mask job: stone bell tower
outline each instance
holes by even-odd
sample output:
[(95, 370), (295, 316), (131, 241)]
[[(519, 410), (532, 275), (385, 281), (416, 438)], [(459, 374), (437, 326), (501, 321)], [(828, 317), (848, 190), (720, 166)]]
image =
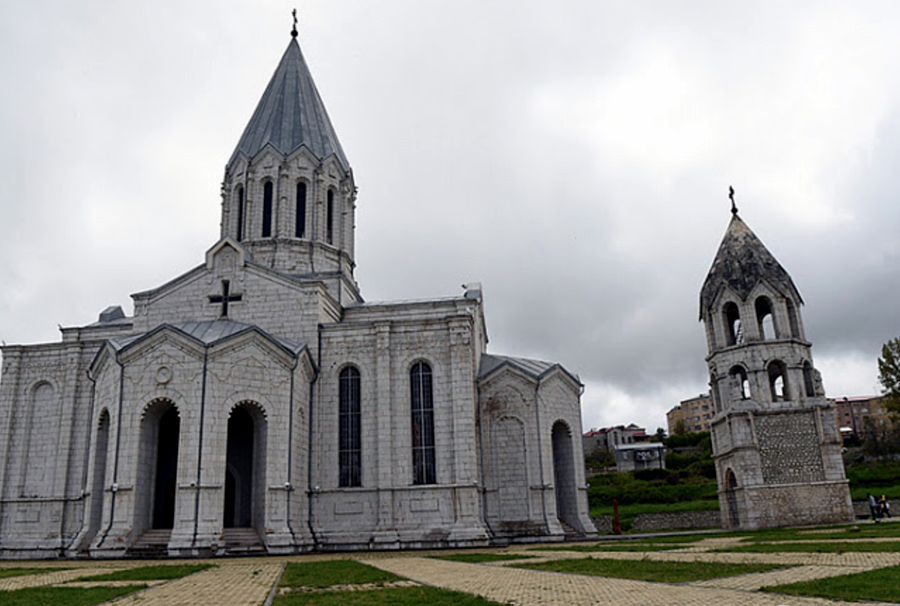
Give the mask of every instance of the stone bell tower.
[(344, 304), (362, 300), (353, 275), (354, 266), (356, 189), (351, 169), (298, 44), (296, 25), (291, 40), (226, 167), (222, 188), (221, 237), (230, 236), (247, 250), (254, 262), (290, 275), (311, 278), (325, 283), (335, 300)]
[(747, 529), (795, 525), (847, 522), (854, 518), (840, 450), (841, 444), (833, 408), (827, 401), (819, 372), (814, 367), (810, 343), (805, 336), (800, 311), (802, 297), (788, 274), (738, 214), (732, 195), (732, 218), (700, 293), (700, 318), (705, 324), (709, 354), (707, 358), (715, 415), (710, 424), (723, 527)]

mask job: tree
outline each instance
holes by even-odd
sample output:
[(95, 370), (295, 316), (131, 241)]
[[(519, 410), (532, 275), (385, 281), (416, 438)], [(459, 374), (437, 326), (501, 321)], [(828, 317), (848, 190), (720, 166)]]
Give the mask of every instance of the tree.
[(884, 344), (882, 348), (882, 356), (878, 359), (879, 381), (882, 386), (884, 408), (895, 418), (900, 417), (900, 338), (895, 338)]

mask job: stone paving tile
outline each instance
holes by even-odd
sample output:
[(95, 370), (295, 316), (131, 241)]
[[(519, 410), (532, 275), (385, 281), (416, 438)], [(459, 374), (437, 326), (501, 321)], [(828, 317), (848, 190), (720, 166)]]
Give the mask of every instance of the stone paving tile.
[(424, 584), (483, 596), (489, 599), (518, 606), (586, 606), (590, 605), (647, 606), (851, 606), (851, 603), (812, 598), (799, 598), (713, 587), (699, 587), (691, 585), (677, 585), (534, 571), (468, 564), (415, 557), (398, 557), (364, 561), (381, 569), (413, 579)]
[(283, 562), (279, 560), (263, 560), (257, 559), (253, 561), (217, 561), (217, 567), (199, 572), (132, 595), (115, 602), (117, 606), (259, 606), (265, 601), (283, 566)]

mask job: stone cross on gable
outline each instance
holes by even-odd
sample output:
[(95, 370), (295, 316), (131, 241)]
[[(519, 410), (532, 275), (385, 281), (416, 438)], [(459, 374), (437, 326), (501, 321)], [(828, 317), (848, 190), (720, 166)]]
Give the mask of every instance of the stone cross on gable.
[(229, 302), (238, 302), (242, 300), (242, 294), (239, 293), (235, 294), (230, 293), (230, 280), (222, 280), (222, 295), (209, 295), (208, 298), (210, 303), (221, 303), (222, 307), (220, 317), (228, 317), (228, 306)]

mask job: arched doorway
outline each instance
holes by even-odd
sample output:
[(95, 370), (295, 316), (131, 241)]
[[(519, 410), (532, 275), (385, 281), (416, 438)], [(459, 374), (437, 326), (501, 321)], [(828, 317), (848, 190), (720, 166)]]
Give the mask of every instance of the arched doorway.
[(736, 476), (732, 470), (728, 469), (726, 475), (726, 486), (725, 497), (727, 516), (727, 528), (739, 528), (740, 524), (737, 499), (736, 491), (738, 486)]
[(162, 415), (159, 421), (156, 455), (152, 525), (153, 529), (171, 529), (174, 525), (178, 454), (178, 446), (180, 434), (180, 419), (177, 410), (174, 406), (170, 406)]
[(223, 512), (223, 527), (228, 528), (240, 528), (261, 527), (263, 518), (263, 505), (265, 481), (265, 438), (266, 422), (261, 410), (253, 403), (242, 403), (233, 409), (228, 421), (228, 430), (226, 451), (225, 496)]
[(558, 421), (553, 425), (551, 434), (552, 442), (554, 479), (557, 515), (561, 521), (576, 531), (580, 530), (577, 509), (577, 491), (575, 477), (575, 463), (571, 432), (569, 427), (564, 421)]

